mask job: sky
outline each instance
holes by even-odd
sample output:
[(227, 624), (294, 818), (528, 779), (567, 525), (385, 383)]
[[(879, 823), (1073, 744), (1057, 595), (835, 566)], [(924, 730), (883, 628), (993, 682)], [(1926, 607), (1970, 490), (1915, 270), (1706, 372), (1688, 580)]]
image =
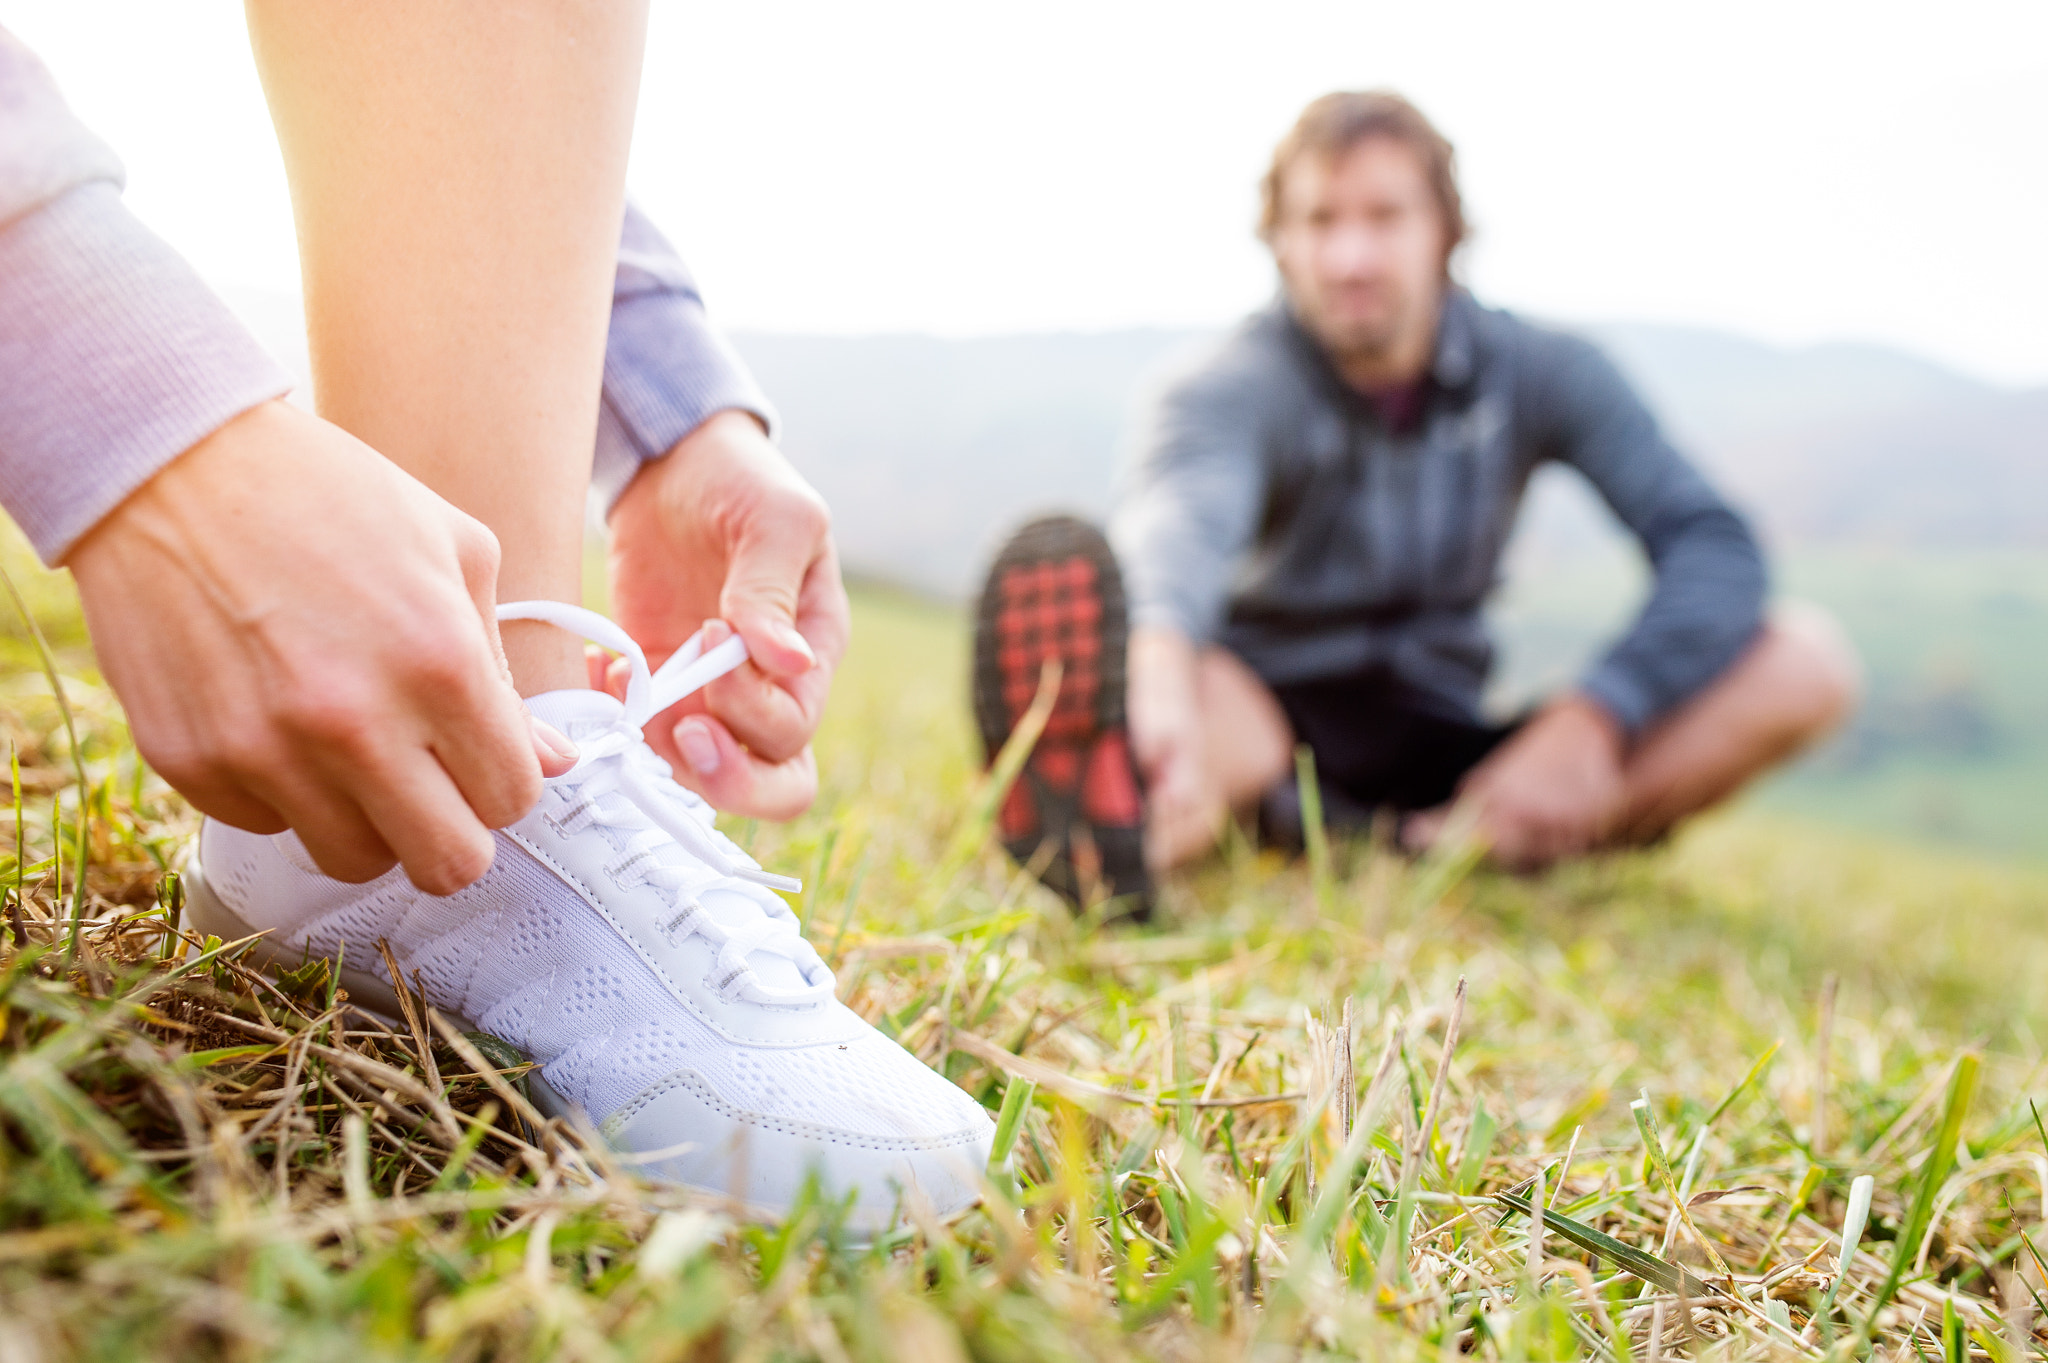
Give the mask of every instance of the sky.
[[(1846, 339), (1901, 346), (2003, 384), (2048, 384), (2048, 4), (2040, 0), (1947, 0), (1946, 4), (1489, 2), (1040, 0), (1028, 6), (917, 0), (750, 0), (720, 5), (654, 0), (629, 190), (683, 248), (715, 311), (731, 328), (796, 332), (975, 334), (1224, 324), (1270, 296), (1272, 268), (1251, 233), (1256, 182), (1272, 145), (1306, 101), (1332, 88), (1396, 87), (1418, 102), (1457, 145), (1475, 238), (1460, 268), (1486, 300), (1562, 320), (1640, 320), (1716, 327), (1787, 345)], [(0, 0), (0, 22), (42, 53), (77, 112), (126, 158), (130, 206), (223, 288), (296, 288), (289, 201), (236, 4), (212, 0)]]

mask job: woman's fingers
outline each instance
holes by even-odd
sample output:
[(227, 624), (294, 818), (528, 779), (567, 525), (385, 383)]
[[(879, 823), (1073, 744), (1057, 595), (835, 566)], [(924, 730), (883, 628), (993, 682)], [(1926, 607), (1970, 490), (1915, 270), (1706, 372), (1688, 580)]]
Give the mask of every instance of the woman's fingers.
[(677, 781), (701, 795), (719, 810), (751, 817), (781, 820), (795, 817), (809, 807), (818, 790), (815, 759), (808, 746), (783, 761), (770, 761), (750, 752), (713, 716), (697, 714), (686, 716), (672, 726), (650, 725), (650, 742), (670, 762)]

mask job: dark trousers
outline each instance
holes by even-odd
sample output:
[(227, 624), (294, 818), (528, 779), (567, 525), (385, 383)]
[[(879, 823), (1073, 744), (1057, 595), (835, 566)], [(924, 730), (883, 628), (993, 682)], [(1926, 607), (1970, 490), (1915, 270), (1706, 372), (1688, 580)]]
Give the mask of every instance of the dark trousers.
[[(1462, 778), (1519, 728), (1524, 720), (1495, 725), (1446, 714), (1439, 703), (1381, 669), (1371, 670), (1272, 687), (1299, 741), (1313, 752), (1327, 825), (1339, 829), (1365, 827), (1379, 809), (1406, 812), (1431, 808), (1449, 802)], [(1260, 824), (1267, 841), (1298, 848), (1303, 836), (1297, 783), (1290, 775), (1262, 799)]]

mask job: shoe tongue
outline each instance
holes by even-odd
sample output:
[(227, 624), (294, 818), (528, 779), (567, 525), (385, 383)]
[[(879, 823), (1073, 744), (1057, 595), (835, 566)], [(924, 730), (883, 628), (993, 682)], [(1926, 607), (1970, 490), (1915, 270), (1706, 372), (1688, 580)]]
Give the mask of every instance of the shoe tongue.
[(585, 735), (599, 731), (615, 723), (625, 711), (622, 703), (606, 693), (586, 688), (578, 688), (547, 692), (526, 698), (525, 704), (533, 715), (555, 728), (573, 741), (580, 741)]
[[(697, 903), (721, 926), (735, 930), (752, 926), (766, 910), (745, 890), (721, 886), (699, 893)], [(783, 956), (756, 949), (745, 958), (762, 982), (772, 988), (795, 990), (806, 988), (809, 983), (795, 963)]]
[[(617, 723), (624, 710), (622, 703), (605, 693), (589, 689), (568, 689), (539, 694), (525, 699), (529, 711), (576, 743)], [(720, 887), (703, 892), (698, 898), (699, 905), (721, 926), (735, 930), (751, 926), (769, 910), (753, 897), (755, 893), (766, 895), (769, 891)], [(793, 960), (759, 949), (746, 957), (749, 965), (768, 987), (783, 989), (803, 989), (809, 984)], [(668, 843), (658, 854), (665, 859), (694, 860), (682, 846)]]

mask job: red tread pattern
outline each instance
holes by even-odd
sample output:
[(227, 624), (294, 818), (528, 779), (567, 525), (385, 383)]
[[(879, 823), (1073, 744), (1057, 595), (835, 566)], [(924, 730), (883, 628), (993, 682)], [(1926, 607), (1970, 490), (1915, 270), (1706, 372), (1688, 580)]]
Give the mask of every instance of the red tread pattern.
[(1011, 566), (1000, 577), (1002, 603), (997, 618), (1003, 699), (1012, 725), (1019, 721), (1036, 695), (1043, 665), (1048, 657), (1058, 657), (1063, 667), (1061, 689), (1045, 731), (1047, 739), (1074, 738), (1093, 729), (1100, 681), (1098, 625), (1102, 614), (1094, 564), (1078, 556), (1063, 561)]
[(1151, 909), (1152, 889), (1142, 861), (1143, 795), (1131, 754), (1124, 716), (1126, 618), (1122, 583), (1110, 548), (1097, 529), (1073, 518), (1054, 516), (1027, 523), (1004, 545), (984, 584), (977, 615), (974, 706), (990, 762), (1035, 701), (1046, 661), (1057, 658), (1062, 668), (1060, 690), (1031, 759), (1006, 795), (997, 818), (1007, 850), (1079, 909), (1103, 894), (1127, 898), (1126, 914), (1142, 918)]

